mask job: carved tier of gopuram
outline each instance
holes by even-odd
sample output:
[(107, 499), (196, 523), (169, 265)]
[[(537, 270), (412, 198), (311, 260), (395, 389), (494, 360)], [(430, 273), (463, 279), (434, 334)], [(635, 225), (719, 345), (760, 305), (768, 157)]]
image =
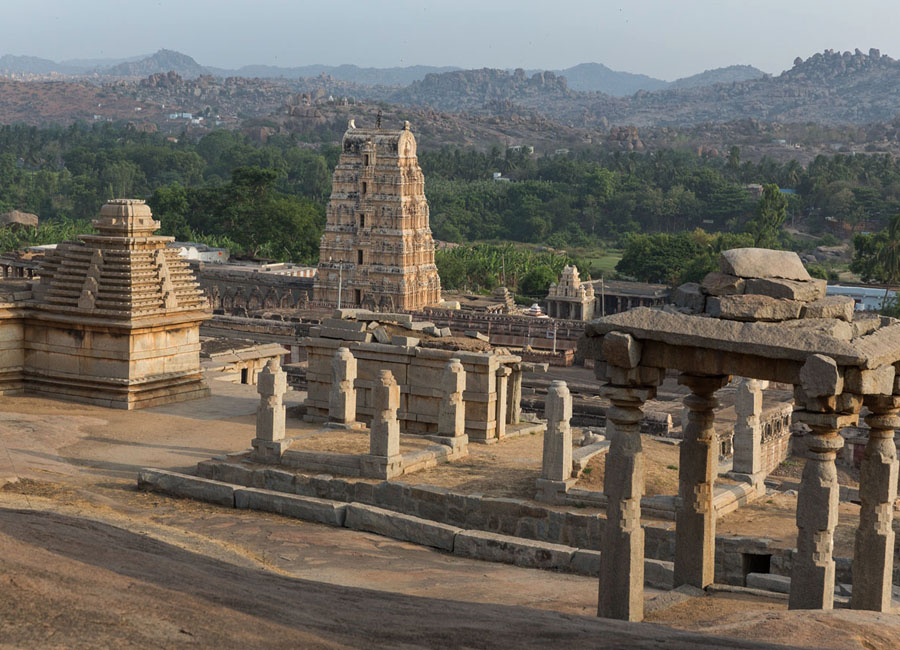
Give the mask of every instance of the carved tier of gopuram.
[(707, 587), (714, 579), (716, 518), (712, 498), (717, 465), (714, 425), (715, 394), (733, 375), (794, 385), (794, 420), (811, 428), (797, 504), (797, 540), (792, 562), (789, 607), (793, 609), (832, 609), (835, 588), (834, 533), (838, 517), (839, 487), (834, 458), (843, 445), (839, 430), (857, 422), (862, 410), (871, 429), (860, 476), (860, 523), (856, 534), (853, 562), (852, 608), (884, 611), (890, 608), (894, 550), (892, 519), (898, 476), (894, 431), (900, 422), (900, 383), (894, 379), (900, 359), (900, 321), (879, 317), (855, 317), (852, 298), (825, 297), (825, 282), (811, 279), (795, 253), (754, 249), (727, 250), (720, 258), (721, 273), (710, 273), (701, 285), (684, 285), (675, 291), (676, 306), (660, 310), (642, 308), (592, 321), (580, 343), (584, 354), (595, 359), (595, 375), (605, 382), (600, 391), (610, 400), (607, 435), (611, 438), (603, 489), (608, 499), (607, 524), (602, 540), (599, 615), (636, 621), (643, 618), (644, 537), (641, 522), (641, 496), (643, 492), (643, 460), (639, 427), (644, 403), (653, 397), (667, 369), (680, 372), (679, 382), (691, 390), (684, 403), (688, 410), (679, 462), (679, 503), (676, 513), (674, 584)]
[(356, 306), (378, 311), (415, 310), (441, 301), (440, 281), (434, 261), (434, 244), (429, 224), (429, 211), (424, 192), (424, 177), (416, 158), (416, 142), (407, 122), (402, 130), (356, 128), (352, 119), (342, 141), (342, 152), (334, 173), (324, 232), (321, 239), (318, 271), (314, 291), (314, 301), (345, 307)]
[(153, 235), (160, 226), (143, 200), (119, 199), (106, 203), (93, 223), (98, 233), (80, 236), (77, 241), (64, 242), (46, 256), (23, 320), (22, 336), (24, 385), (28, 391), (116, 408), (131, 409), (206, 396), (209, 392), (200, 369), (199, 324), (209, 317), (207, 303), (185, 261), (165, 245), (174, 238)]

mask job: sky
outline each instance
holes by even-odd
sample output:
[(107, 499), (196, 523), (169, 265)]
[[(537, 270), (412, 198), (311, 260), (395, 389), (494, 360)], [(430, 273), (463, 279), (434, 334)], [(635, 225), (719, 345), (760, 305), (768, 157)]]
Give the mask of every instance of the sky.
[(52, 59), (128, 57), (167, 48), (188, 54), (204, 65), (233, 68), (248, 64), (296, 65), (349, 63), (363, 66), (450, 65), (468, 68), (562, 69), (583, 62), (600, 62), (611, 68), (670, 80), (727, 65), (748, 63), (774, 75), (791, 66), (795, 56), (807, 57), (825, 49), (846, 50), (875, 48), (900, 59), (900, 3), (896, 0), (551, 0), (255, 0), (251, 2), (223, 0), (0, 0), (0, 54), (29, 55)]

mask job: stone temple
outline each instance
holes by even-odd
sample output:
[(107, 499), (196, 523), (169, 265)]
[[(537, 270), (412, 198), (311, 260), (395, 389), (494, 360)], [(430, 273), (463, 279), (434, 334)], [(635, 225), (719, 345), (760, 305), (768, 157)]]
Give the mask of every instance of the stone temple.
[(416, 142), (407, 121), (402, 130), (393, 130), (356, 128), (352, 119), (342, 140), (342, 152), (333, 176), (333, 190), (327, 210), (327, 221), (321, 241), (317, 278), (314, 289), (314, 301), (347, 307), (356, 306), (378, 311), (415, 310), (441, 301), (440, 281), (434, 261), (434, 245), (429, 224), (429, 210), (424, 191), (424, 177), (416, 158)]
[(199, 364), (199, 323), (209, 318), (208, 305), (188, 267), (175, 250), (165, 247), (173, 238), (153, 235), (160, 226), (143, 200), (119, 199), (105, 203), (93, 224), (98, 232), (61, 244), (47, 255), (40, 270), (40, 281), (32, 286), (33, 296), (23, 292), (0, 321), (2, 337), (8, 348), (3, 369), (4, 377), (17, 379), (13, 388), (112, 407), (129, 409), (208, 396), (209, 392)]

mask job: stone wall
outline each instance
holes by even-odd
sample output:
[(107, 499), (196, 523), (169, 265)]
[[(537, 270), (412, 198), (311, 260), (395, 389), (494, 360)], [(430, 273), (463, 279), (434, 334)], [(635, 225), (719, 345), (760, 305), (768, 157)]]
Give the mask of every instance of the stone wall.
[[(484, 531), (584, 549), (599, 550), (606, 520), (596, 513), (567, 511), (519, 499), (487, 497), (457, 493), (445, 488), (394, 481), (372, 483), (321, 476), (307, 476), (277, 469), (257, 469), (220, 461), (202, 461), (197, 468), (198, 476), (227, 483), (343, 502), (361, 503), (462, 528)], [(723, 584), (744, 585), (746, 556), (769, 556), (771, 573), (783, 576), (791, 575), (793, 549), (776, 546), (773, 539), (754, 537), (734, 537), (716, 536), (715, 541), (715, 581)], [(673, 524), (643, 524), (645, 557), (657, 560), (672, 561), (675, 555), (675, 533)], [(851, 583), (852, 562), (846, 558), (836, 558), (836, 578), (841, 583)], [(894, 583), (900, 582), (900, 575), (894, 574)]]
[(310, 301), (313, 288), (313, 278), (309, 278), (236, 270), (231, 266), (224, 268), (220, 265), (193, 263), (192, 267), (195, 271), (200, 287), (208, 298), (212, 309), (230, 313), (239, 308), (249, 310), (304, 308)]
[(499, 412), (497, 371), (503, 366), (508, 366), (516, 373), (520, 357), (506, 354), (467, 352), (377, 343), (355, 343), (333, 339), (311, 337), (304, 340), (308, 361), (307, 381), (308, 387), (307, 418), (320, 421), (327, 421), (332, 378), (332, 360), (338, 347), (348, 347), (357, 361), (358, 374), (355, 381), (358, 419), (367, 422), (373, 416), (372, 389), (379, 370), (390, 370), (401, 388), (401, 401), (398, 415), (403, 433), (436, 433), (441, 400), (440, 379), (448, 360), (455, 357), (462, 362), (466, 373), (466, 389), (464, 395), (466, 406), (466, 433), (472, 441), (490, 441), (498, 438), (497, 417)]

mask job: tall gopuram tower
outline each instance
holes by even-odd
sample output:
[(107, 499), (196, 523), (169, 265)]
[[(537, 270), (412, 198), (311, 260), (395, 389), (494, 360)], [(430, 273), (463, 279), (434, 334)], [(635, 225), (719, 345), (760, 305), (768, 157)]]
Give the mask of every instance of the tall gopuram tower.
[(328, 207), (326, 226), (321, 239), (317, 278), (314, 287), (314, 300), (322, 302), (361, 307), (380, 311), (415, 310), (441, 301), (440, 281), (434, 261), (434, 245), (429, 224), (429, 210), (424, 191), (424, 177), (417, 160), (415, 139), (407, 121), (402, 130), (366, 129), (356, 127), (352, 119), (342, 140), (342, 152), (333, 176), (333, 188)]

